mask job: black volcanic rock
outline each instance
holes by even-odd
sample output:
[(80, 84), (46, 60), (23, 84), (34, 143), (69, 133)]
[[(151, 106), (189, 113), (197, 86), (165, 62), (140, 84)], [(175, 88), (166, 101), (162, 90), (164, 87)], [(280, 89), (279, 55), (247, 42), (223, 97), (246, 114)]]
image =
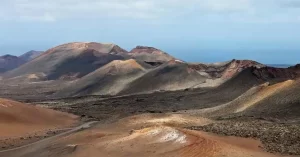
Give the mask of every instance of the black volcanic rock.
[(131, 53), (135, 53), (135, 49), (137, 53), (142, 52), (143, 52), (144, 51), (140, 51), (138, 50), (143, 50), (145, 51), (144, 52), (152, 53), (154, 51), (162, 51), (153, 47), (143, 46), (137, 46), (136, 48), (131, 51)]
[(270, 80), (275, 80), (282, 81), (290, 79), (295, 79), (299, 77), (300, 75), (300, 69), (292, 68), (280, 68), (268, 67), (258, 68), (252, 67), (252, 72), (256, 77), (260, 79), (269, 81)]

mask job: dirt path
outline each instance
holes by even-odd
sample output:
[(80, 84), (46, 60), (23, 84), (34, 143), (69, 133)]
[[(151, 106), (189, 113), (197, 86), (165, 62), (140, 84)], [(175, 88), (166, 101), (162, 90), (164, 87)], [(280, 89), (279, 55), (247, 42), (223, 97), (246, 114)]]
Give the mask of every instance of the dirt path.
[(98, 123), (95, 121), (91, 122), (89, 122), (85, 123), (80, 126), (76, 127), (69, 131), (56, 135), (40, 141), (23, 146), (7, 150), (0, 151), (0, 156), (13, 157), (30, 156), (30, 153), (40, 149), (47, 146), (50, 143), (61, 137), (74, 133), (83, 129), (87, 129), (93, 126), (93, 124)]

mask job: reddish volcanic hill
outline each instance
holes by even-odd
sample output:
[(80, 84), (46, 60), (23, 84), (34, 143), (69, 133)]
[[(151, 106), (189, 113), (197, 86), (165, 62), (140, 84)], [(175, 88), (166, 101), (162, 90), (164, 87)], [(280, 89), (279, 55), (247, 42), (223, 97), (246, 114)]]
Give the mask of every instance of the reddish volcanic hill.
[(218, 63), (208, 64), (202, 64), (204, 63), (198, 64), (190, 64), (190, 67), (194, 69), (203, 73), (205, 73), (212, 78), (218, 78), (229, 79), (236, 75), (247, 68), (251, 67), (255, 67), (259, 68), (264, 67), (266, 66), (262, 64), (254, 61), (248, 60), (235, 60), (234, 58), (234, 60), (227, 62)]
[(62, 127), (66, 126), (71, 125), (76, 122), (76, 116), (52, 110), (34, 106), (25, 104), (18, 102), (10, 100), (4, 99), (0, 99), (0, 136), (2, 137), (21, 136), (39, 131), (44, 131), (48, 129), (54, 129), (57, 127)]
[(130, 59), (131, 60), (120, 61), (122, 60), (115, 60), (91, 73), (76, 81), (70, 84), (69, 86), (55, 94), (55, 95), (59, 97), (65, 96), (69, 96), (92, 95), (114, 95), (118, 93), (125, 88), (128, 84), (144, 74), (146, 72), (144, 68), (134, 60)]
[(26, 61), (22, 59), (17, 57), (18, 56), (6, 55), (5, 55), (0, 57), (0, 73), (4, 73), (5, 72), (16, 68), (25, 63)]
[(158, 49), (151, 47), (141, 46), (137, 46), (137, 47), (130, 51), (129, 54), (132, 58), (139, 60), (141, 60), (152, 63), (159, 62), (167, 62), (171, 60), (172, 60), (176, 59), (165, 52), (162, 51)]
[(58, 46), (47, 51), (39, 57), (8, 73), (4, 76), (9, 78), (27, 74), (44, 73), (48, 79), (52, 80), (57, 79), (63, 79), (76, 78), (81, 77), (114, 60), (122, 60), (126, 58), (126, 51), (116, 45), (112, 44), (105, 44), (89, 42), (90, 43), (76, 42), (74, 43), (70, 43)]
[(232, 60), (228, 65), (227, 63), (227, 67), (222, 73), (222, 77), (225, 78), (231, 78), (235, 75), (247, 68), (252, 67), (261, 68), (266, 66), (262, 64), (254, 61), (248, 60)]

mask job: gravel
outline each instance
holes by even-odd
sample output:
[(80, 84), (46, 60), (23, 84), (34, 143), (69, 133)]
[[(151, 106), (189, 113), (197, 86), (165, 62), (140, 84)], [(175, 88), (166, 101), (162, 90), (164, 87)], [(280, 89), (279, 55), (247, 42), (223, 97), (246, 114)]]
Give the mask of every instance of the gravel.
[(197, 126), (189, 127), (188, 129), (205, 131), (206, 132), (210, 132), (226, 136), (234, 136), (248, 138), (252, 138), (260, 140), (264, 146), (265, 150), (271, 153), (279, 153), (285, 155), (300, 155), (300, 124), (282, 124), (271, 122), (261, 121), (257, 120), (253, 121), (238, 121), (222, 121), (217, 123), (211, 124), (204, 126)]

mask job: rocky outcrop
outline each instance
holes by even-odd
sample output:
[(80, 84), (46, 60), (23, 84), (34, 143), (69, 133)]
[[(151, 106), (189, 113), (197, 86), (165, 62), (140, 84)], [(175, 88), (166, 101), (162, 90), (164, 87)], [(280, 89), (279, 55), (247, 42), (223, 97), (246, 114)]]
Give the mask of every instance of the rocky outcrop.
[(269, 67), (257, 68), (253, 67), (252, 70), (252, 72), (257, 78), (265, 80), (271, 80), (275, 79), (276, 80), (281, 80), (294, 79), (300, 76), (300, 72), (293, 68), (279, 68)]
[(141, 53), (145, 52), (148, 53), (152, 53), (156, 51), (162, 52), (162, 51), (153, 47), (141, 46), (137, 46), (137, 47), (130, 51), (130, 53)]

